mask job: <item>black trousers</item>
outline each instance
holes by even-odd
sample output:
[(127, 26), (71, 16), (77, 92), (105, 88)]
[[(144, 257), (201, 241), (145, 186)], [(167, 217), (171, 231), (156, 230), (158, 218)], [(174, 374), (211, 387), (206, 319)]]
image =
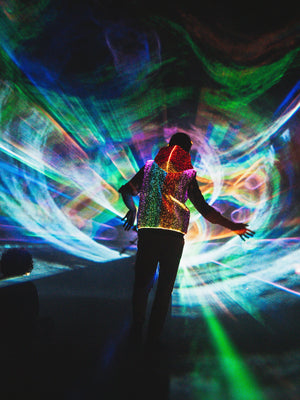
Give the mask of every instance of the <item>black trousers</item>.
[(157, 340), (161, 334), (167, 313), (184, 245), (184, 238), (183, 234), (173, 231), (158, 229), (140, 229), (138, 232), (138, 247), (135, 266), (135, 278), (132, 302), (133, 308), (133, 324), (137, 329), (141, 329), (144, 323), (147, 306), (148, 296), (153, 284), (153, 281), (158, 263), (159, 269), (158, 283), (152, 308), (149, 322), (148, 333), (148, 341)]

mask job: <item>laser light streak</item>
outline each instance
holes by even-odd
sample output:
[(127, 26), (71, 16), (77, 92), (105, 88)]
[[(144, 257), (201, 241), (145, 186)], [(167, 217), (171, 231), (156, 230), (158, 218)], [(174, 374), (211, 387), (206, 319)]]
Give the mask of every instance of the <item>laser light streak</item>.
[[(116, 216), (121, 217), (125, 211), (116, 189), (124, 179), (129, 179), (138, 168), (133, 153), (126, 145), (117, 150), (113, 143), (105, 147), (105, 151), (101, 153), (102, 144), (98, 143), (98, 152), (92, 158), (42, 109), (28, 103), (23, 99), (23, 115), (18, 114), (3, 126), (0, 145), (3, 167), (0, 172), (2, 212), (14, 219), (16, 223), (26, 228), (29, 233), (28, 240), (36, 236), (75, 255), (95, 261), (106, 261), (119, 258), (119, 252), (110, 248), (110, 241), (102, 244), (94, 240), (101, 225), (109, 223), (110, 230), (116, 230), (115, 234), (109, 236), (115, 239), (118, 235), (116, 226), (111, 226), (109, 222)], [(269, 142), (276, 133), (275, 127), (280, 129), (299, 109), (299, 97), (295, 98), (263, 135), (258, 135), (260, 148), (253, 139), (247, 143), (252, 152), (246, 153), (247, 144), (241, 144), (239, 150), (243, 155), (238, 159), (229, 158), (228, 152), (222, 154), (212, 146), (201, 130), (194, 129), (188, 132), (194, 142), (193, 151), (202, 156), (194, 162), (197, 171), (199, 184), (204, 195), (210, 203), (237, 222), (251, 222), (251, 228), (258, 231), (258, 236), (263, 236), (267, 229), (275, 224), (281, 204), (281, 178), (274, 159), (269, 157)], [(182, 267), (187, 269), (191, 265), (201, 266), (214, 260), (221, 263), (233, 253), (239, 258), (241, 272), (254, 253), (238, 242), (238, 238), (218, 226), (213, 226), (201, 218), (192, 208), (191, 220)], [(2, 109), (5, 108), (8, 93), (7, 83), (2, 85)], [(279, 239), (275, 239), (267, 245), (273, 247)], [(183, 290), (184, 283), (179, 280), (178, 289)], [(212, 241), (220, 241), (217, 245), (211, 246)], [(195, 279), (190, 286), (198, 287)], [(298, 249), (295, 243), (292, 248)], [(227, 241), (221, 241), (227, 237)]]
[[(298, 178), (299, 171), (297, 127), (295, 121), (300, 106), (299, 81), (283, 100), (266, 111), (260, 104), (267, 104), (268, 91), (276, 86), (291, 69), (300, 49), (282, 44), (278, 36), (258, 39), (257, 46), (249, 44), (254, 60), (247, 60), (240, 50), (230, 49), (237, 64), (227, 64), (206, 55), (198, 39), (204, 40), (203, 29), (190, 17), (189, 28), (157, 17), (153, 22), (156, 28), (146, 33), (126, 24), (105, 26), (94, 39), (102, 52), (101, 65), (89, 73), (70, 72), (71, 78), (64, 74), (74, 54), (62, 51), (63, 45), (52, 47), (53, 55), (30, 47), (30, 42), (39, 47), (38, 36), (49, 23), (41, 14), (48, 2), (42, 2), (40, 7), (27, 9), (23, 22), (23, 11), (17, 6), (10, 12), (5, 4), (1, 5), (0, 22), (1, 54), (0, 109), (0, 151), (1, 155), (0, 182), (1, 223), (3, 234), (0, 239), (5, 244), (7, 227), (11, 221), (10, 240), (34, 242), (45, 241), (69, 253), (92, 261), (103, 262), (128, 256), (122, 249), (136, 238), (124, 238), (121, 219), (127, 212), (116, 190), (129, 179), (166, 143), (177, 128), (189, 134), (193, 142), (191, 154), (199, 185), (206, 200), (223, 214), (237, 222), (249, 223), (251, 229), (257, 231), (256, 237), (243, 244), (232, 232), (211, 224), (199, 216), (190, 202), (186, 203), (191, 211), (190, 224), (180, 270), (174, 292), (174, 305), (200, 304), (208, 289), (203, 285), (206, 269), (210, 274), (210, 285), (218, 295), (222, 292), (243, 309), (259, 318), (254, 306), (238, 292), (240, 286), (261, 297), (268, 287), (284, 292), (293, 299), (298, 297), (299, 260), (299, 231)], [(193, 78), (189, 86), (188, 75), (184, 84), (177, 79), (179, 72), (184, 76), (190, 55), (206, 78), (195, 88)], [(69, 44), (72, 50), (75, 27), (67, 25), (53, 37), (53, 43)], [(165, 51), (158, 31), (161, 24), (168, 27), (170, 37), (176, 38), (176, 51)], [(264, 41), (268, 42), (268, 58), (263, 63)], [(210, 35), (207, 40), (213, 40), (218, 49), (223, 47)], [(168, 86), (166, 80), (173, 74), (177, 76)], [(27, 21), (34, 23), (32, 31), (28, 30)], [(218, 304), (226, 308), (220, 294)], [(281, 37), (291, 37), (289, 31)]]
[(209, 329), (213, 346), (217, 355), (220, 367), (227, 384), (230, 397), (233, 400), (253, 400), (251, 399), (265, 400), (266, 398), (256, 382), (253, 375), (243, 361), (242, 357), (238, 354), (222, 326), (210, 308), (204, 306), (203, 311), (207, 325)]

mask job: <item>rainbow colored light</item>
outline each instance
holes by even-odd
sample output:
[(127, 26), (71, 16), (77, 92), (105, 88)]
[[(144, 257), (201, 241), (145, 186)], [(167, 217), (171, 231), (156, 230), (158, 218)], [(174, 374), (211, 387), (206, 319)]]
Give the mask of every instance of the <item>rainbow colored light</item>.
[[(0, 177), (1, 227), (5, 233), (1, 237), (2, 244), (23, 241), (30, 243), (46, 242), (73, 255), (97, 262), (105, 262), (132, 255), (133, 245), (128, 253), (122, 251), (135, 233), (124, 236), (121, 218), (127, 213), (117, 190), (141, 168), (148, 159), (152, 159), (177, 128), (188, 133), (193, 139), (192, 159), (204, 197), (221, 212), (235, 221), (247, 222), (256, 233), (255, 237), (244, 243), (230, 231), (209, 223), (194, 210), (191, 204), (191, 221), (174, 295), (174, 304), (195, 307), (212, 288), (218, 293), (227, 293), (234, 303), (247, 304), (239, 292), (242, 287), (259, 296), (270, 285), (298, 297), (299, 260), (299, 207), (296, 196), (299, 190), (296, 148), (299, 144), (296, 120), (300, 105), (299, 82), (285, 92), (286, 99), (271, 106), (268, 101), (269, 90), (277, 86), (293, 67), (300, 48), (289, 47), (287, 53), (260, 62), (258, 52), (251, 65), (224, 62), (207, 56), (201, 47), (199, 28), (190, 26), (190, 32), (182, 25), (158, 18), (153, 22), (157, 29), (141, 32), (135, 27), (113, 23), (99, 30), (103, 47), (108, 55), (101, 59), (97, 71), (74, 74), (68, 81), (62, 73), (68, 59), (50, 60), (50, 55), (35, 58), (26, 48), (28, 41), (38, 37), (50, 20), (38, 20), (49, 2), (44, 2), (37, 11), (26, 16), (37, 23), (30, 35), (26, 21), (22, 21), (20, 10), (11, 11), (3, 4), (0, 21), (1, 57), (0, 105), (1, 112), (0, 139), (1, 162)], [(164, 85), (164, 77), (177, 67), (182, 55), (164, 53), (159, 32), (160, 25), (168, 26), (172, 40), (178, 40), (178, 48), (196, 58), (200, 69), (204, 70), (211, 83), (203, 81), (195, 100), (196, 89), (179, 81), (174, 85)], [(185, 104), (194, 100), (194, 114)], [(209, 274), (209, 289), (202, 281)], [(267, 111), (258, 109), (265, 102)], [(250, 314), (257, 311), (246, 305)], [(284, 278), (285, 284), (277, 283)]]

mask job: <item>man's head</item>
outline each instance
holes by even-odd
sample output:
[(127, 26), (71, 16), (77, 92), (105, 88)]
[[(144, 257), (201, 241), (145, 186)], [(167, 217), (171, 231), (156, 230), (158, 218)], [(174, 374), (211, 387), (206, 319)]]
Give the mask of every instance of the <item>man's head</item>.
[(172, 136), (169, 142), (169, 145), (172, 146), (177, 145), (181, 147), (184, 150), (188, 152), (190, 151), (192, 144), (192, 142), (189, 136), (189, 135), (186, 134), (182, 132), (178, 132)]
[(26, 249), (22, 248), (12, 248), (5, 250), (1, 257), (0, 262), (0, 270), (5, 277), (10, 277), (27, 274), (31, 272), (33, 268), (33, 260), (31, 255)]

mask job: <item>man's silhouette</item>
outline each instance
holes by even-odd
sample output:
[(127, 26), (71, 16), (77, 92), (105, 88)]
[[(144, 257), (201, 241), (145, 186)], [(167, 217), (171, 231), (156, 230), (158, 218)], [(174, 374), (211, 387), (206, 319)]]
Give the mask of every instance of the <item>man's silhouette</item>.
[(155, 344), (160, 337), (168, 309), (184, 245), (184, 236), (188, 229), (190, 213), (185, 203), (188, 198), (202, 216), (212, 223), (221, 225), (237, 233), (243, 239), (253, 236), (254, 232), (247, 228), (247, 224), (234, 222), (224, 217), (205, 201), (196, 181), (196, 172), (193, 168), (189, 152), (192, 145), (190, 137), (184, 133), (178, 132), (172, 136), (168, 146), (161, 148), (154, 160), (147, 161), (144, 167), (127, 183), (119, 189), (125, 204), (129, 210), (124, 219), (124, 230), (130, 230), (134, 223), (136, 215), (136, 208), (132, 197), (139, 194), (140, 198), (139, 203), (137, 220), (138, 230), (138, 246), (135, 267), (135, 277), (132, 302), (133, 308), (133, 320), (131, 334), (137, 341), (141, 340), (147, 305), (148, 295), (151, 288), (157, 267), (159, 262), (159, 274), (157, 288), (149, 322), (147, 341), (149, 345)]

